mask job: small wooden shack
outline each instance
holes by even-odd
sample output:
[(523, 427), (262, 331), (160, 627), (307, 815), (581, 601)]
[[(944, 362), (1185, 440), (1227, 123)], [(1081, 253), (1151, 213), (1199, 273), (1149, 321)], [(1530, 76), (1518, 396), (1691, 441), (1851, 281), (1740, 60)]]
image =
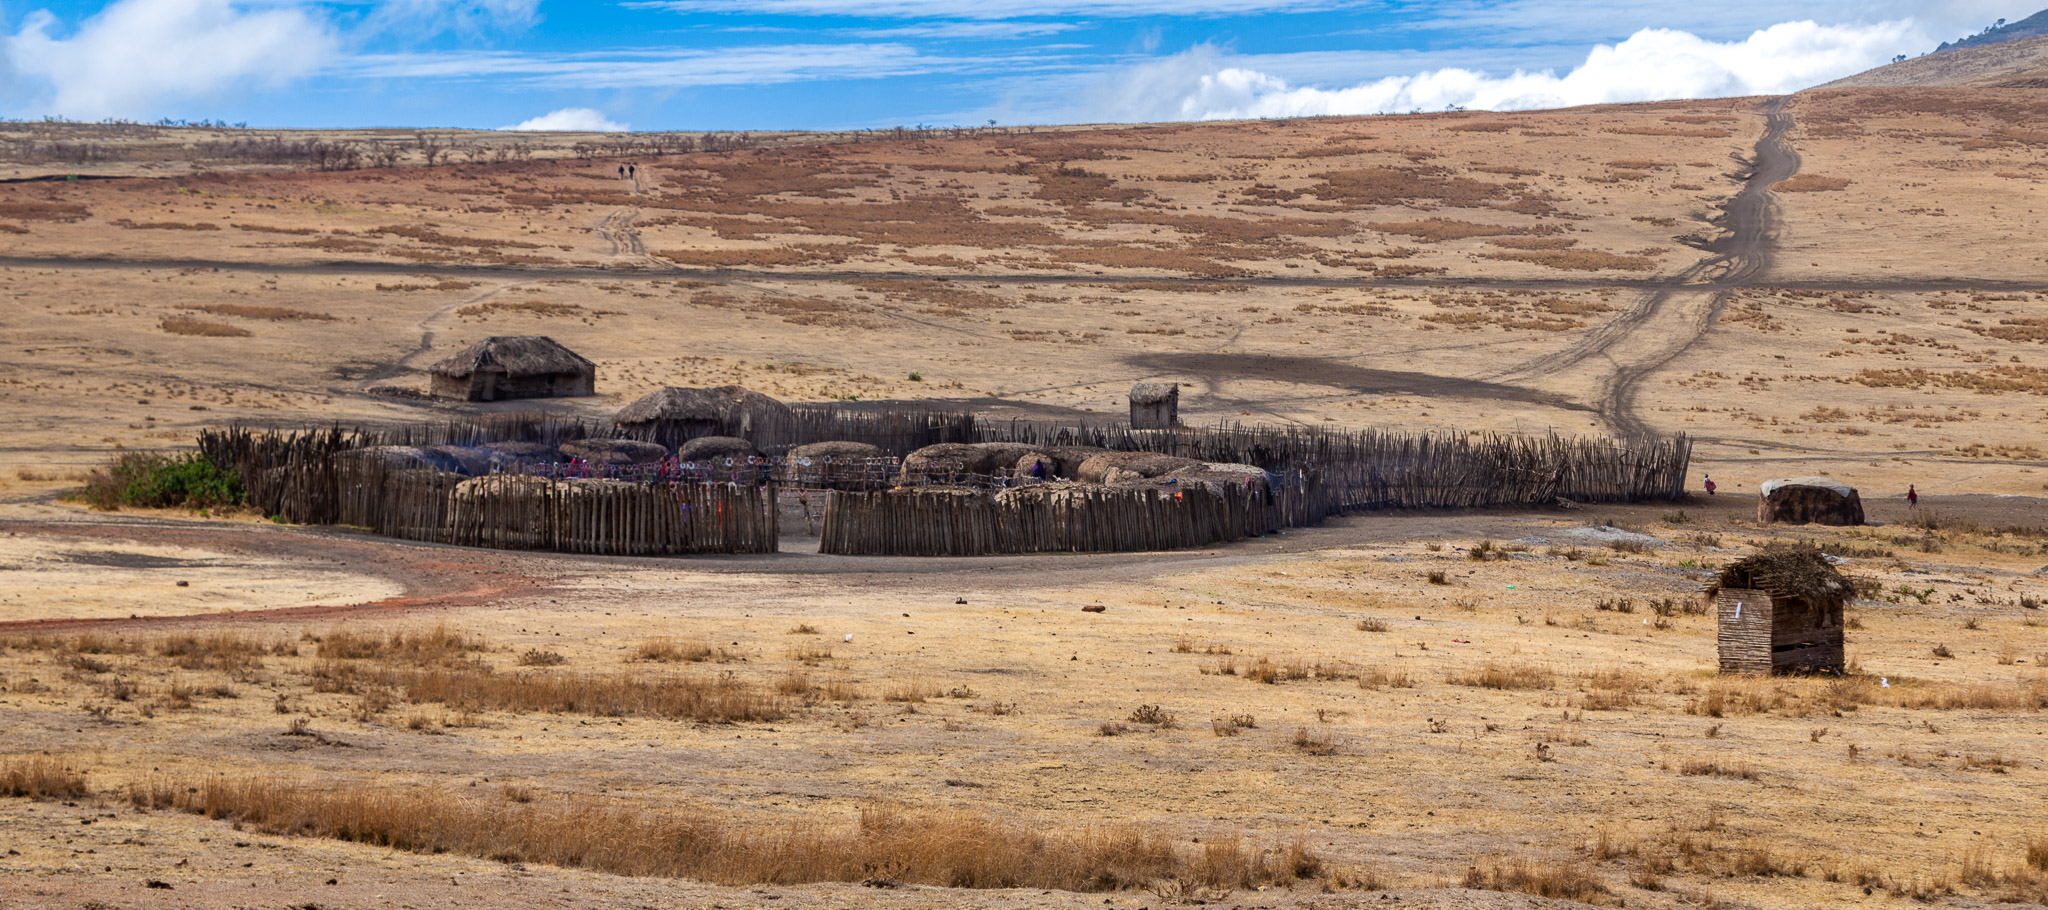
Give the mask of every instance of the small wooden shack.
[(1140, 383), (1133, 386), (1129, 394), (1130, 424), (1133, 429), (1169, 429), (1180, 425), (1178, 414), (1178, 383)]
[(437, 397), (481, 401), (559, 397), (578, 397), (594, 395), (595, 364), (547, 336), (492, 336), (430, 366), (432, 394)]
[(1845, 483), (1825, 477), (1801, 477), (1769, 480), (1759, 486), (1758, 521), (1764, 523), (1784, 523), (1856, 526), (1864, 524), (1865, 516), (1858, 492)]
[(1719, 669), (1724, 673), (1754, 673), (1839, 672), (1844, 666), (1844, 608), (1852, 593), (1851, 583), (1838, 573), (1817, 549), (1789, 548), (1762, 552), (1729, 565), (1706, 591), (1715, 604), (1718, 618)]

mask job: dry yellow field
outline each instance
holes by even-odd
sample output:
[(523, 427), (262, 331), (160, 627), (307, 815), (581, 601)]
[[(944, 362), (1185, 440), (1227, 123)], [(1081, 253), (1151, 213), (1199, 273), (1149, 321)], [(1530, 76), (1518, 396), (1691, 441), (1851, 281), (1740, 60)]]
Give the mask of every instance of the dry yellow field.
[[(1776, 907), (2041, 902), (2048, 896), (2048, 720), (2048, 458), (2041, 170), (2047, 111), (2024, 90), (1914, 88), (1570, 110), (975, 134), (637, 157), (638, 181), (576, 155), (325, 173), (161, 165), (168, 178), (0, 183), (0, 793), (58, 785), (54, 799), (0, 799), (0, 902), (30, 906), (981, 906), (1505, 907), (1569, 905)], [(86, 512), (55, 497), (115, 451), (185, 446), (205, 425), (434, 419), (518, 407), (421, 401), (424, 366), (485, 335), (548, 333), (598, 363), (598, 398), (546, 402), (555, 412), (598, 417), (659, 386), (738, 383), (794, 401), (912, 399), (1057, 419), (1114, 418), (1132, 381), (1179, 381), (1188, 421), (1690, 434), (1722, 494), (1679, 503), (1536, 513), (1374, 514), (1208, 550), (1164, 554), (929, 560), (819, 556), (796, 529), (775, 557), (638, 560), (466, 551), (230, 517)], [(1785, 538), (1820, 544), (1859, 582), (1844, 680), (1722, 678), (1698, 593), (1716, 567)], [(1757, 528), (1753, 485), (1774, 476), (1825, 473), (1863, 488), (1871, 528)]]

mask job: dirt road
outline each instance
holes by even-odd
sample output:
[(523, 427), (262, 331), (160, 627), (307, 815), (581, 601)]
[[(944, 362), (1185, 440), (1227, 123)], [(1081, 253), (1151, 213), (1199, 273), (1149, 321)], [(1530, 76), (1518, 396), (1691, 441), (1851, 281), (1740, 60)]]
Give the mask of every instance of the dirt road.
[(1778, 234), (1778, 209), (1770, 187), (1796, 174), (1801, 160), (1785, 138), (1793, 123), (1783, 97), (1766, 103), (1767, 127), (1758, 144), (1744, 188), (1730, 201), (1718, 222), (1726, 233), (1709, 248), (1715, 255), (1649, 288), (1621, 314), (1566, 348), (1483, 378), (1504, 383), (1527, 382), (1597, 360), (1612, 365), (1597, 381), (1592, 406), (1616, 435), (1623, 438), (1650, 435), (1655, 431), (1635, 412), (1635, 396), (1641, 382), (1703, 339), (1721, 313), (1729, 290), (1758, 283), (1769, 273)]

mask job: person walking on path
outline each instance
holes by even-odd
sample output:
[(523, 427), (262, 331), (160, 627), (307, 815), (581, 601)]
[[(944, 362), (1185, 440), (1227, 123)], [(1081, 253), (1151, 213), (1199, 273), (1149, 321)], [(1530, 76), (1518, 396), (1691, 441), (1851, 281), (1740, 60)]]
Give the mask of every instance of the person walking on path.
[(1714, 495), (1717, 488), (1716, 484), (1709, 475), (1703, 475), (1704, 481), (1703, 485), (1705, 490), (1710, 496)]
[(1918, 499), (1919, 499), (1917, 492), (1913, 484), (1909, 484), (1908, 492), (1906, 495), (1910, 508), (1917, 508)]

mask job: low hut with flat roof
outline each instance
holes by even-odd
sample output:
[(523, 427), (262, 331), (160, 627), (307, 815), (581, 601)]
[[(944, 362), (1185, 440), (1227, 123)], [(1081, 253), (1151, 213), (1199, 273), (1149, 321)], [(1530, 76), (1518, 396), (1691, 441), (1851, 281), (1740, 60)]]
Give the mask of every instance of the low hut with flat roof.
[(1817, 549), (1791, 548), (1762, 552), (1727, 566), (1706, 592), (1717, 608), (1719, 667), (1722, 673), (1782, 674), (1800, 672), (1839, 672), (1845, 664), (1844, 609), (1852, 594), (1852, 586)]
[(474, 401), (589, 396), (594, 395), (595, 364), (546, 336), (492, 336), (430, 366), (432, 394), (437, 397)]
[(1130, 424), (1133, 429), (1170, 429), (1180, 425), (1178, 414), (1178, 383), (1140, 383), (1133, 386), (1129, 394)]
[(1758, 521), (1762, 523), (1781, 523), (1855, 526), (1864, 524), (1865, 517), (1859, 494), (1853, 487), (1832, 478), (1820, 477), (1801, 477), (1769, 480), (1759, 485)]

